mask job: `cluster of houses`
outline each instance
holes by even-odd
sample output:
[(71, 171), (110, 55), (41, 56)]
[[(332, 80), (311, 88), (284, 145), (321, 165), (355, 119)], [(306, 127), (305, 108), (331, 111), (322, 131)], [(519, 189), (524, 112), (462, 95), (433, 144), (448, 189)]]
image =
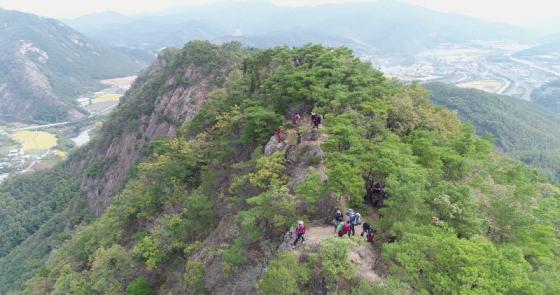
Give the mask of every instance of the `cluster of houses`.
[(0, 172), (11, 172), (18, 171), (24, 169), (26, 162), (32, 159), (32, 155), (26, 155), (23, 148), (16, 149), (10, 150), (6, 156), (0, 159)]

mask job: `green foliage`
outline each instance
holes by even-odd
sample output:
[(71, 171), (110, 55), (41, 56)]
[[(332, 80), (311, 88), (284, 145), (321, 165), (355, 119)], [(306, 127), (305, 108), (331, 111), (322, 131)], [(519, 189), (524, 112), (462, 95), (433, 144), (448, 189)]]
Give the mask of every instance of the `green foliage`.
[(545, 109), (531, 102), (524, 101), (516, 98), (492, 94), (472, 89), (464, 89), (437, 83), (426, 85), (432, 93), (432, 100), (436, 103), (444, 105), (459, 112), (460, 117), (476, 126), (479, 135), (491, 134), (495, 139), (497, 146), (514, 157), (536, 168), (555, 182), (560, 181), (560, 159), (558, 151), (560, 144), (560, 117), (554, 112), (552, 107)]
[(370, 283), (363, 282), (356, 288), (352, 290), (352, 295), (407, 295), (412, 293), (412, 289), (406, 284), (402, 282), (397, 279), (390, 277), (384, 284)]
[(292, 223), (296, 216), (296, 199), (294, 195), (290, 194), (289, 189), (285, 186), (275, 181), (271, 183), (269, 190), (251, 198), (247, 199), (247, 203), (253, 207), (251, 209), (238, 213), (238, 218), (244, 230), (252, 240), (258, 239), (262, 233), (266, 233), (273, 237), (280, 237), (285, 230)]
[(259, 105), (252, 105), (243, 109), (243, 125), (241, 128), (241, 141), (244, 143), (250, 143), (252, 142), (263, 143), (267, 141), (273, 133), (280, 125), (282, 120), (281, 116), (271, 110)]
[(59, 167), (47, 172), (41, 172), (30, 175), (23, 175), (8, 180), (0, 186), (0, 257), (7, 255), (13, 248), (35, 232), (46, 222), (55, 215), (63, 210), (65, 206), (70, 200), (78, 195), (79, 188), (79, 184), (76, 178), (65, 172)]
[(502, 294), (506, 293), (515, 294), (537, 294), (541, 292), (540, 287), (528, 278), (527, 273), (530, 267), (519, 250), (515, 249), (502, 249), (498, 248), (485, 238), (478, 236), (469, 240), (460, 239), (437, 228), (423, 228), (418, 230), (419, 234), (411, 233), (405, 234), (399, 243), (388, 244), (384, 245), (384, 255), (396, 262), (393, 271), (397, 276), (410, 284), (414, 288), (420, 291), (424, 290), (433, 293), (448, 293), (452, 294), (479, 293), (490, 294), (495, 293)]
[(536, 89), (531, 93), (531, 101), (540, 105), (547, 109), (560, 114), (560, 80), (555, 80), (549, 82), (542, 85)]
[(185, 287), (187, 290), (191, 290), (196, 294), (208, 294), (208, 290), (206, 288), (204, 284), (204, 280), (206, 273), (204, 266), (201, 262), (195, 261), (188, 261), (186, 265), (186, 270), (184, 276)]
[(146, 280), (143, 276), (139, 276), (130, 283), (127, 287), (125, 293), (127, 295), (150, 295), (154, 294), (153, 291), (148, 284)]
[(126, 283), (134, 272), (133, 258), (128, 252), (128, 251), (119, 245), (114, 245), (109, 248), (99, 248), (94, 254), (91, 260), (91, 271), (90, 278), (93, 280), (92, 289), (103, 294), (115, 294), (124, 292), (125, 290)]
[(65, 294), (82, 295), (91, 294), (92, 290), (89, 282), (84, 274), (74, 271), (69, 265), (65, 265), (60, 276), (54, 285), (53, 290), (50, 294), (57, 295), (67, 295)]
[(336, 237), (332, 238), (329, 238), (322, 241), (319, 255), (321, 266), (320, 270), (321, 274), (329, 285), (336, 284), (338, 281), (351, 279), (354, 273), (354, 270), (348, 258), (348, 252), (350, 249), (359, 245), (358, 239), (343, 239)]
[(166, 258), (168, 253), (167, 253), (162, 249), (160, 244), (151, 236), (146, 236), (135, 246), (134, 250), (135, 254), (139, 255), (143, 259), (145, 260), (148, 269), (152, 269), (157, 266), (160, 262)]
[(248, 260), (246, 253), (246, 246), (244, 245), (244, 241), (240, 238), (235, 238), (234, 243), (227, 248), (223, 250), (222, 254), (224, 261), (235, 266), (244, 265)]
[(257, 159), (255, 168), (256, 172), (249, 175), (249, 180), (251, 184), (258, 188), (263, 189), (268, 188), (271, 183), (275, 181), (280, 182), (285, 181), (285, 177), (284, 172), (285, 168), (284, 163), (284, 154), (280, 152), (277, 152), (269, 157), (264, 156)]
[(284, 252), (279, 255), (277, 259), (269, 263), (267, 272), (258, 285), (259, 294), (276, 294), (283, 295), (300, 294), (302, 288), (310, 279), (309, 271), (305, 265), (301, 265), (294, 254), (288, 252)]
[[(158, 97), (179, 87), (188, 87), (204, 79), (212, 82), (219, 72), (227, 74), (228, 81), (215, 81), (217, 85), (192, 123), (171, 122), (181, 126), (177, 138), (158, 142), (143, 151), (145, 158), (100, 218), (82, 226), (51, 256), (43, 272), (31, 281), (28, 290), (34, 287), (51, 289), (63, 277), (81, 277), (90, 282), (92, 291), (122, 293), (131, 279), (146, 272), (158, 278), (166, 277), (180, 254), (188, 260), (185, 281), (190, 288), (204, 292), (205, 267), (196, 261), (222, 262), (225, 274), (244, 269), (242, 265), (252, 262), (260, 263), (270, 249), (275, 249), (293, 223), (336, 198), (347, 200), (352, 209), (365, 209), (364, 197), (381, 199), (372, 185), (382, 183), (387, 197), (373, 226), (378, 230), (377, 240), (384, 242), (383, 259), (391, 268), (387, 284), (372, 286), (360, 284), (347, 257), (349, 249), (358, 245), (354, 239), (324, 239), (317, 248), (300, 256), (301, 263), (287, 253), (270, 264), (270, 271), (258, 284), (262, 293), (314, 293), (318, 285), (328, 291), (362, 294), (443, 293), (457, 294), (498, 293), (523, 294), (554, 294), (558, 287), (559, 260), (560, 190), (533, 171), (494, 152), (491, 139), (477, 137), (474, 128), (461, 124), (452, 111), (431, 105), (426, 91), (417, 84), (406, 85), (385, 78), (368, 64), (363, 63), (344, 48), (332, 49), (311, 45), (293, 49), (284, 47), (247, 53), (242, 69), (237, 50), (202, 42), (191, 44), (181, 50), (166, 50), (161, 55), (162, 68), (150, 77), (139, 78), (143, 89), (132, 89), (119, 110), (104, 128), (106, 135), (96, 144), (106, 146), (125, 128), (141, 128), (142, 116), (152, 115)], [(320, 131), (323, 167), (309, 167), (326, 173), (327, 183), (322, 182), (323, 175), (312, 173), (294, 188), (288, 186), (291, 173), (282, 152), (264, 158), (261, 147), (273, 134), (296, 111), (303, 113), (313, 109), (326, 116)], [(198, 69), (205, 75), (191, 79), (184, 75), (188, 69)], [(296, 56), (302, 59), (304, 66), (294, 67), (290, 61)], [(59, 286), (63, 289), (70, 285), (61, 280)], [(237, 61), (240, 69), (230, 70)], [(217, 239), (207, 237), (219, 233)], [(116, 265), (109, 270), (109, 261)]]
[(68, 207), (45, 222), (39, 229), (6, 255), (0, 259), (0, 293), (9, 293), (9, 290), (16, 290), (22, 287), (26, 280), (32, 277), (36, 274), (41, 277), (45, 276), (51, 270), (45, 267), (48, 256), (52, 250), (57, 248), (67, 240), (73, 232), (75, 225), (87, 219), (89, 211), (87, 207), (87, 202), (82, 198), (77, 198), (77, 200), (70, 202)]
[(311, 203), (315, 202), (325, 196), (326, 190), (322, 182), (321, 177), (318, 173), (311, 172), (304, 181), (297, 185), (295, 190), (298, 195), (303, 200), (301, 201), (306, 201)]

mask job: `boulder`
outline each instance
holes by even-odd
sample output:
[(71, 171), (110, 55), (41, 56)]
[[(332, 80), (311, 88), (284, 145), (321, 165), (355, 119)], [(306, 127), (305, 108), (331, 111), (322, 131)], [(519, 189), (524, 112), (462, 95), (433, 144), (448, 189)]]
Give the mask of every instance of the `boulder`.
[(317, 129), (313, 128), (308, 132), (304, 132), (302, 135), (302, 140), (305, 141), (315, 141), (319, 139), (319, 134)]
[(270, 156), (276, 152), (285, 152), (288, 146), (287, 142), (285, 140), (278, 142), (276, 138), (277, 137), (273, 135), (265, 146), (264, 149), (264, 153), (266, 156)]

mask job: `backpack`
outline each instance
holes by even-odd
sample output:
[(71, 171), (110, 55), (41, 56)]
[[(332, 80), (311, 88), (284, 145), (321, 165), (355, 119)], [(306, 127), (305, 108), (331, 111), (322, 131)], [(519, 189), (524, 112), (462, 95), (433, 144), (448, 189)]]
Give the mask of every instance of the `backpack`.
[(352, 212), (350, 216), (349, 214), (349, 220), (351, 225), (357, 225), (358, 223), (358, 215), (354, 212)]
[(358, 225), (362, 224), (361, 218), (361, 214), (356, 212), (355, 217), (355, 223), (353, 224)]

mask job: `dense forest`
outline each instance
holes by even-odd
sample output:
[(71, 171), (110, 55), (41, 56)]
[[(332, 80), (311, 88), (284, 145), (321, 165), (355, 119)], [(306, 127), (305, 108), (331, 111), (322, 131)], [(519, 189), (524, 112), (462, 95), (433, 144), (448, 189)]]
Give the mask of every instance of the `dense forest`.
[(550, 106), (544, 108), (538, 105), (512, 97), (497, 95), (473, 89), (465, 89), (439, 83), (424, 84), (431, 92), (431, 98), (436, 104), (440, 104), (457, 111), (462, 120), (472, 123), (476, 128), (477, 132), (480, 136), (491, 135), (500, 149), (514, 157), (536, 168), (543, 174), (548, 176), (554, 182), (558, 183), (560, 179), (560, 115), (553, 112)]
[(556, 113), (560, 113), (560, 80), (555, 80), (541, 86), (533, 91), (531, 94), (531, 100), (536, 103)]
[[(219, 46), (204, 42), (190, 42), (181, 50), (167, 51), (164, 65), (148, 83), (135, 83), (110, 121), (103, 126), (102, 136), (87, 148), (93, 148), (122, 136), (124, 130), (142, 130), (142, 122), (131, 121), (137, 113), (161, 111), (152, 106), (163, 96), (197, 83), (210, 83), (214, 86), (192, 121), (176, 122), (177, 136), (152, 142), (143, 147), (143, 159), (130, 171), (128, 181), (99, 218), (83, 222), (50, 256), (20, 290), (18, 284), (5, 287), (15, 294), (384, 294), (557, 294), (560, 289), (559, 237), (560, 189), (537, 172), (496, 152), (491, 138), (478, 138), (473, 127), (461, 123), (455, 113), (430, 102), (428, 91), (417, 84), (407, 85), (388, 78), (354, 56), (350, 50), (310, 45), (298, 48), (281, 47), (265, 50), (248, 50), (235, 43)], [(380, 278), (371, 282), (360, 277), (347, 253), (365, 245), (362, 238), (326, 238), (314, 247), (305, 246), (299, 250), (284, 249), (285, 234), (299, 218), (311, 226), (329, 220), (336, 206), (377, 213), (369, 216), (379, 234), (372, 250), (379, 253), (384, 269), (375, 271)], [(376, 209), (363, 198), (372, 194), (373, 183), (382, 183), (388, 199)], [(185, 73), (221, 71), (226, 78), (219, 81), (184, 80)], [(310, 111), (323, 115), (322, 128), (312, 129), (308, 123)], [(291, 119), (296, 112), (305, 115), (300, 127)], [(105, 169), (88, 167), (84, 171), (102, 175)], [(280, 128), (286, 136), (279, 140), (272, 135)]]

